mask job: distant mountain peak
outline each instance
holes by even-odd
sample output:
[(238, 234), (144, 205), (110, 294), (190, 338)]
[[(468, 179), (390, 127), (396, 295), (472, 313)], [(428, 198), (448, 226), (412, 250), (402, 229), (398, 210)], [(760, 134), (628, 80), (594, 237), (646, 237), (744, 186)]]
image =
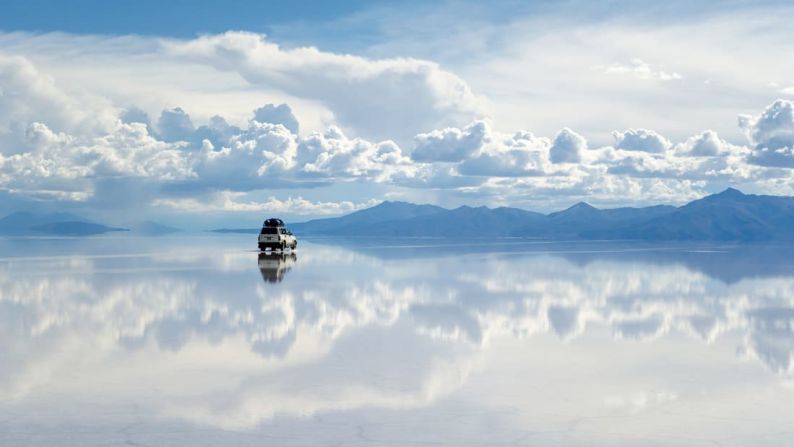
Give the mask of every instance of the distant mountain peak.
[(739, 190), (732, 187), (729, 187), (724, 190), (716, 195), (717, 196), (728, 197), (742, 197), (746, 195), (740, 191)]
[(489, 210), (489, 208), (483, 205), (481, 206), (475, 207), (467, 205), (463, 205), (456, 208), (453, 210)]
[(402, 206), (420, 206), (409, 202), (401, 201), (386, 200), (370, 208), (384, 208)]
[(567, 214), (576, 213), (588, 212), (593, 211), (597, 211), (599, 210), (588, 203), (583, 201), (580, 201), (569, 207), (561, 211), (554, 213), (550, 213), (553, 215)]
[(710, 203), (717, 201), (717, 202), (724, 201), (743, 201), (751, 196), (746, 195), (737, 189), (729, 187), (722, 191), (706, 196), (699, 200), (694, 201), (686, 205), (696, 204), (702, 202)]
[(415, 207), (420, 206), (407, 202), (401, 201), (397, 201), (385, 200), (371, 207), (359, 210), (356, 212), (369, 212), (376, 211), (374, 212), (399, 209), (403, 209)]
[(557, 219), (580, 219), (584, 217), (598, 214), (600, 210), (583, 201), (581, 201), (561, 211), (549, 214), (549, 217)]
[(597, 209), (588, 203), (583, 201), (580, 201), (568, 208), (568, 210), (580, 209), (585, 210), (595, 210)]

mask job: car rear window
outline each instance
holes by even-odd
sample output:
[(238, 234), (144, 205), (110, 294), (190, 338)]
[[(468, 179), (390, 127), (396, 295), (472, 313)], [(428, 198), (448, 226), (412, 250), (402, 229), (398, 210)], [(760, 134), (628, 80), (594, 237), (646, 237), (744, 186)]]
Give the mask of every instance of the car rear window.
[(278, 234), (278, 228), (266, 227), (262, 228), (260, 235), (261, 234)]

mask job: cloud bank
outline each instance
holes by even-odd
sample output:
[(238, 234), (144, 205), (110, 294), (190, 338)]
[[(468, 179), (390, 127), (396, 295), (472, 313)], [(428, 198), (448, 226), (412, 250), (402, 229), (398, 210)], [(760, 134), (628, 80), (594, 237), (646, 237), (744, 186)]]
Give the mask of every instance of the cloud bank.
[[(759, 113), (739, 116), (739, 126), (748, 142), (733, 145), (708, 128), (678, 143), (653, 130), (638, 128), (612, 131), (613, 145), (594, 146), (572, 128), (562, 128), (555, 136), (536, 136), (528, 128), (507, 132), (496, 130), (481, 101), (462, 79), (428, 61), (409, 59), (373, 59), (324, 52), (312, 47), (284, 49), (259, 34), (227, 33), (188, 40), (163, 40), (151, 51), (221, 72), (238, 72), (252, 89), (273, 89), (299, 101), (315, 102), (332, 113), (332, 121), (321, 130), (305, 131), (294, 108), (288, 103), (264, 103), (236, 115), (245, 119), (231, 120), (219, 115), (194, 120), (190, 109), (174, 103), (154, 117), (135, 104), (119, 104), (118, 99), (63, 87), (29, 57), (0, 54), (0, 190), (6, 197), (98, 209), (110, 206), (188, 212), (227, 211), (242, 212), (293, 209), (310, 216), (350, 211), (387, 197), (423, 198), (429, 191), (440, 203), (466, 202), (544, 208), (566, 205), (583, 198), (603, 205), (660, 202), (679, 203), (731, 185), (757, 192), (790, 194), (794, 189), (794, 102), (779, 98)], [(345, 194), (330, 192), (342, 185), (348, 185)]]

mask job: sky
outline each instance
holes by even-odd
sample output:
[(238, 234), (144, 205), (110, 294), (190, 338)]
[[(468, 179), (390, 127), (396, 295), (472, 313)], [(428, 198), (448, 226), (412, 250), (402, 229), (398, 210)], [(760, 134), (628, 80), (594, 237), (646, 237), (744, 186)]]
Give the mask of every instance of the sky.
[(749, 193), (794, 195), (794, 58), (794, 31), (789, 25), (794, 8), (783, 2), (653, 2), (515, 1), (485, 2), (173, 1), (31, 1), (8, 1), (0, 18), (0, 214), (20, 210), (73, 212), (116, 225), (146, 219), (197, 227), (250, 223), (272, 214), (291, 220), (340, 215), (390, 199), (453, 206), (512, 206), (546, 212), (584, 201), (600, 207), (686, 202), (731, 186)]

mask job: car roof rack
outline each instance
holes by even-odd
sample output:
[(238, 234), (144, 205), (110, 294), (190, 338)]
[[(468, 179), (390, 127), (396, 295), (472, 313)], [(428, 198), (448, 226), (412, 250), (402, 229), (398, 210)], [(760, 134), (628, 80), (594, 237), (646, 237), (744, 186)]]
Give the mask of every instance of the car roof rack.
[(263, 227), (283, 227), (285, 226), (284, 222), (280, 219), (276, 218), (269, 218), (264, 221)]

